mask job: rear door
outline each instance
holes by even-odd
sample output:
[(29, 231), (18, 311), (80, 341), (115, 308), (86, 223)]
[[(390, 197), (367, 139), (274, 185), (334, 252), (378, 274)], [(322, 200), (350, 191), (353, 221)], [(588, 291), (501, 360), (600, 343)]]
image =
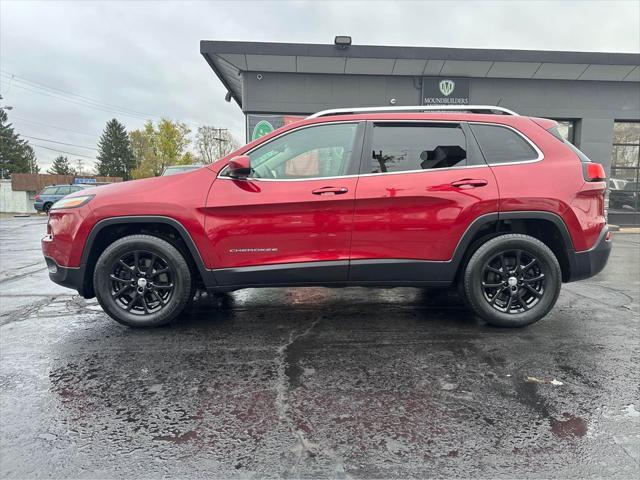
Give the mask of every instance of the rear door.
[(357, 190), (352, 243), (350, 281), (369, 281), (438, 280), (429, 276), (438, 275), (433, 263), (450, 260), (458, 242), (471, 223), (481, 215), (498, 211), (498, 188), (491, 169), (487, 166), (467, 125), (460, 122), (413, 122), (382, 121), (368, 123), (360, 177)]
[(253, 172), (249, 179), (239, 180), (228, 177), (223, 169), (213, 185), (208, 197), (206, 211), (206, 228), (211, 248), (216, 260), (216, 280), (223, 285), (280, 284), (345, 281), (347, 276), (358, 167), (362, 146), (364, 123), (354, 122), (312, 125), (284, 133), (249, 152)]

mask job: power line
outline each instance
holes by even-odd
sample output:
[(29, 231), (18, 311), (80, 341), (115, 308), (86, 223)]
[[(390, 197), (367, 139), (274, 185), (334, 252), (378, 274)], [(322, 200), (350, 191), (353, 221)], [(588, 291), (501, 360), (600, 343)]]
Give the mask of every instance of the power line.
[(93, 147), (89, 147), (81, 145), (53, 140), (49, 139), (20, 134), (20, 136), (37, 140), (64, 145), (87, 149), (89, 150), (93, 150), (97, 151), (97, 149)]
[(91, 104), (62, 96), (57, 95), (50, 92), (37, 90), (25, 85), (23, 85), (16, 83), (14, 87), (34, 93), (70, 103), (78, 106), (82, 106), (108, 113), (132, 117), (141, 120), (147, 120), (149, 117), (132, 114), (111, 109), (97, 105)]
[(67, 98), (87, 105), (91, 105), (115, 111), (133, 116), (147, 118), (151, 117), (160, 118), (159, 116), (138, 111), (81, 95), (28, 79), (15, 74), (5, 71), (0, 73), (4, 77), (23, 84), (20, 87), (24, 88), (25, 86), (41, 90), (49, 94)]
[(54, 152), (67, 154), (69, 155), (83, 157), (95, 161), (96, 159), (97, 158), (81, 154), (66, 151), (52, 148), (42, 145), (31, 143), (29, 143), (30, 146), (35, 147), (42, 148), (48, 150), (54, 151)]
[[(36, 93), (77, 105), (91, 108), (108, 113), (114, 113), (139, 119), (146, 120), (151, 118), (162, 119), (163, 117), (153, 114), (149, 114), (124, 107), (119, 106), (54, 87), (19, 76), (7, 71), (0, 71), (0, 75), (8, 79), (11, 85), (33, 93)], [(185, 121), (184, 123), (190, 124), (194, 127), (200, 127), (201, 123), (190, 121)]]
[(95, 138), (100, 138), (99, 135), (92, 134), (75, 130), (70, 128), (62, 127), (46, 123), (27, 119), (13, 115), (11, 115), (11, 120), (17, 120), (24, 123), (38, 125), (56, 129), (67, 131), (78, 134), (88, 136)]

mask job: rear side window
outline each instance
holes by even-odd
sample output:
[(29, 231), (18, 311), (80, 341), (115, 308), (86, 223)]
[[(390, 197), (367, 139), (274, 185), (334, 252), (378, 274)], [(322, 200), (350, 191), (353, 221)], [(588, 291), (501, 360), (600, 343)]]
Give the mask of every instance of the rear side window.
[(41, 195), (51, 195), (56, 194), (56, 192), (58, 189), (58, 187), (46, 187), (46, 188), (42, 190)]
[(477, 124), (470, 124), (471, 129), (477, 140), (487, 163), (494, 164), (529, 161), (538, 159), (538, 154), (534, 148), (520, 135), (509, 128), (495, 125)]
[(460, 126), (456, 124), (388, 124), (374, 124), (372, 137), (370, 158), (364, 168), (364, 173), (386, 173), (446, 168), (465, 165), (467, 158), (466, 138)]
[(58, 195), (66, 195), (72, 192), (72, 187), (68, 186), (63, 186), (59, 187), (56, 193)]

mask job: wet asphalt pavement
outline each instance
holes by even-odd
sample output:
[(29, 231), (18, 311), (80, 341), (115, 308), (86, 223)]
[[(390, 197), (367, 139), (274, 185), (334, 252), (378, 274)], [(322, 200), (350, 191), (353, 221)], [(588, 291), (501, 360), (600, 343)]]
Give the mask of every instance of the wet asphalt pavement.
[(95, 299), (87, 301), (50, 282), (38, 245), (46, 223), (45, 217), (0, 219), (0, 386), (1, 398), (0, 475), (4, 478), (111, 478), (115, 477), (248, 478), (403, 478), (412, 477), (515, 478), (636, 478), (640, 472), (640, 312), (640, 234), (615, 234), (613, 255), (605, 271), (593, 279), (564, 286), (558, 303), (550, 315), (531, 327), (515, 330), (491, 328), (474, 319), (454, 295), (431, 295), (416, 289), (327, 289), (317, 288), (247, 290), (201, 302), (174, 327), (136, 331), (115, 323), (102, 312)]

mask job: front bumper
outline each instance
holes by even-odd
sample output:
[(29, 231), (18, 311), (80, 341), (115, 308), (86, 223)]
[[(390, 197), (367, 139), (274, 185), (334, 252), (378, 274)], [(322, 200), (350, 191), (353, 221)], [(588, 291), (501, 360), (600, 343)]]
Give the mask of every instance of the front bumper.
[(45, 256), (45, 260), (48, 268), (49, 278), (54, 282), (62, 286), (76, 290), (77, 290), (80, 295), (85, 296), (83, 285), (84, 281), (84, 267), (79, 267), (75, 268), (69, 267), (65, 267), (58, 265), (56, 261), (50, 257)]
[(572, 250), (569, 254), (569, 282), (580, 280), (594, 276), (602, 271), (606, 265), (611, 252), (612, 246), (609, 229), (605, 226), (599, 236), (594, 246), (589, 250), (578, 252)]

